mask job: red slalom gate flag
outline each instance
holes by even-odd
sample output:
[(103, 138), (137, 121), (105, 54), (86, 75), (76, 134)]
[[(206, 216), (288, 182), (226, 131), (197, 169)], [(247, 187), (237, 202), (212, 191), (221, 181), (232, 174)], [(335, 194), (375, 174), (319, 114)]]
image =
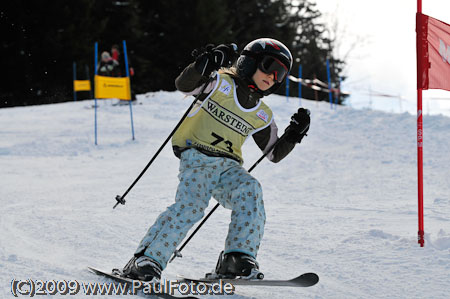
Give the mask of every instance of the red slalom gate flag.
[(418, 12), (416, 16), (417, 50), (417, 89), (439, 89), (450, 90), (450, 25), (448, 24)]

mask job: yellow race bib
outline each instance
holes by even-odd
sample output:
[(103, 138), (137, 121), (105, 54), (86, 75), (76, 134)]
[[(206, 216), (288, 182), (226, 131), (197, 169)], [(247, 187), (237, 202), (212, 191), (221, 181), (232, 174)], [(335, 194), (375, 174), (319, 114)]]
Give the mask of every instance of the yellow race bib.
[(197, 148), (201, 150), (210, 152), (216, 155), (230, 156), (243, 163), (241, 148), (246, 139), (253, 134), (269, 126), (272, 121), (272, 112), (270, 108), (260, 100), (256, 107), (249, 109), (245, 109), (240, 105), (236, 95), (236, 85), (233, 79), (227, 74), (218, 74), (215, 87), (208, 97), (203, 101), (201, 105), (193, 109), (183, 122), (174, 135), (172, 139), (172, 145), (181, 148)]

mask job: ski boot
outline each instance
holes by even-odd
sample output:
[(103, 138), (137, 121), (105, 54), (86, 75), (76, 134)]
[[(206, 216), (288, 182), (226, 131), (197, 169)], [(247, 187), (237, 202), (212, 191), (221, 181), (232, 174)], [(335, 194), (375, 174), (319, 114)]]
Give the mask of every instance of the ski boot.
[(144, 255), (137, 257), (133, 256), (133, 257), (125, 266), (122, 271), (114, 268), (113, 272), (121, 276), (127, 277), (133, 279), (141, 280), (151, 282), (158, 282), (161, 278), (161, 274), (162, 270), (160, 265), (152, 259)]
[(259, 267), (258, 263), (255, 258), (251, 256), (244, 253), (238, 252), (230, 252), (226, 254), (222, 251), (219, 257), (214, 273), (207, 273), (204, 278), (211, 279), (248, 279), (246, 280), (263, 279), (265, 274), (259, 271)]

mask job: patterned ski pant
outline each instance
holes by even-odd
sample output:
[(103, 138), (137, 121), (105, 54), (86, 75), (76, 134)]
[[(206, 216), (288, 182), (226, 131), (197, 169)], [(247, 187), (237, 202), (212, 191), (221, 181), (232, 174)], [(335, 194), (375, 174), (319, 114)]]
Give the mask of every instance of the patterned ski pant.
[(168, 261), (178, 245), (184, 238), (191, 227), (203, 217), (212, 195), (223, 207), (232, 210), (228, 233), (225, 244), (225, 253), (238, 251), (256, 257), (264, 231), (265, 215), (261, 184), (253, 177), (237, 162), (228, 158), (207, 156), (194, 149), (190, 149), (182, 152), (180, 164), (179, 183), (176, 195), (175, 203), (168, 207), (166, 211), (159, 215), (156, 221), (149, 229), (136, 250), (136, 254), (144, 254), (156, 260), (164, 270)]

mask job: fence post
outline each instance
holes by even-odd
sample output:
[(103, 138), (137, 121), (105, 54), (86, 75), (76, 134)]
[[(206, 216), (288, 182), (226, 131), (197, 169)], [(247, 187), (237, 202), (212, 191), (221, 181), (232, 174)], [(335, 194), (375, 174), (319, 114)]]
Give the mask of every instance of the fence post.
[[(91, 81), (90, 80), (89, 68), (86, 64), (85, 66), (86, 76), (87, 80)], [(90, 98), (92, 99), (93, 97), (92, 86), (90, 89)], [(90, 85), (93, 86), (93, 84)]]
[(133, 117), (132, 109), (131, 86), (131, 81), (129, 71), (128, 61), (127, 52), (126, 42), (124, 39), (123, 41), (124, 57), (125, 61), (126, 75), (129, 79), (130, 81), (129, 89), (130, 87), (130, 98), (129, 102), (130, 114), (131, 124), (132, 136), (132, 140), (135, 140), (134, 128)]
[(330, 107), (332, 110), (333, 106), (332, 98), (331, 83), (331, 79), (330, 68), (329, 61), (327, 58), (326, 63), (327, 73), (328, 81), (329, 97)]
[[(95, 145), (97, 145), (97, 100), (95, 96), (94, 95), (94, 100), (95, 118), (95, 122), (94, 120), (95, 126)], [(98, 52), (98, 42), (95, 42), (95, 64), (94, 62), (95, 75), (97, 75), (97, 70)], [(94, 89), (95, 87), (95, 82), (94, 84)]]
[(74, 83), (73, 89), (73, 93), (74, 101), (78, 100), (77, 99), (76, 91), (75, 89), (76, 73), (76, 62), (73, 62), (73, 85)]
[(289, 101), (289, 72), (286, 77), (286, 99), (288, 103)]
[(299, 81), (298, 87), (299, 91), (299, 106), (301, 106), (302, 90), (302, 86), (301, 82), (302, 76), (302, 65), (299, 65), (299, 77), (298, 75)]

